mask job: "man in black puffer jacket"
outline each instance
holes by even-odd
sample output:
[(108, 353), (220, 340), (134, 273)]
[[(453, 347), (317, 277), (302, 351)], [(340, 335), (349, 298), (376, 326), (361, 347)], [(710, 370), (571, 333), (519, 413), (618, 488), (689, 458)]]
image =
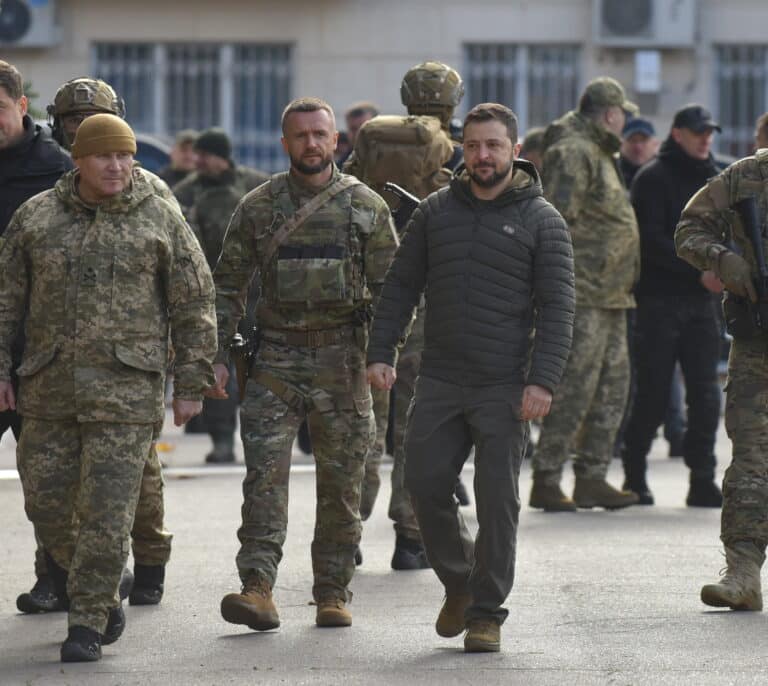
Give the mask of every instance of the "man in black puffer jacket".
[[(51, 188), (62, 175), (73, 167), (70, 156), (27, 115), (27, 98), (23, 93), (22, 78), (16, 67), (0, 59), (0, 239), (17, 208), (34, 195)], [(10, 410), (0, 413), (0, 437), (10, 427), (15, 437), (19, 438), (21, 419), (17, 412)], [(19, 333), (12, 348), (14, 369), (20, 364), (23, 347), (23, 334)], [(14, 372), (13, 383), (18, 383)]]
[(683, 443), (683, 455), (690, 472), (690, 486), (686, 502), (690, 506), (719, 507), (722, 501), (720, 490), (714, 482), (715, 468), (714, 446), (719, 417), (720, 394), (717, 377), (720, 342), (715, 293), (721, 293), (723, 286), (712, 271), (700, 272), (676, 255), (674, 243), (674, 231), (686, 202), (719, 171), (710, 149), (714, 132), (721, 129), (706, 109), (698, 105), (689, 105), (676, 112), (669, 137), (662, 144), (657, 157), (638, 172), (631, 187), (631, 199), (638, 218), (641, 240), (641, 276), (635, 291), (637, 306), (636, 339), (637, 389), (633, 408), (626, 430), (623, 457), (626, 480), (625, 486), (639, 494), (641, 504), (653, 504), (653, 497), (646, 482), (647, 456), (656, 432), (666, 413), (674, 368), (679, 360), (684, 375), (688, 408), (688, 424)]
[[(394, 383), (397, 346), (423, 291), (426, 295), (425, 345), (405, 440), (406, 479), (430, 563), (446, 589), (446, 598), (435, 627), (440, 636), (456, 636), (466, 628), (465, 651), (499, 651), (499, 627), (508, 614), (501, 606), (512, 588), (519, 507), (518, 475), (528, 436), (528, 420), (546, 416), (569, 355), (575, 304), (572, 247), (566, 224), (558, 212), (544, 199), (536, 168), (529, 162), (517, 159), (517, 118), (506, 106), (485, 103), (471, 110), (464, 121), (465, 170), (458, 169), (450, 185), (428, 196), (414, 213), (388, 274), (376, 311), (368, 352), (369, 378), (373, 385), (386, 389)], [(480, 530), (474, 543), (452, 496), (456, 479), (474, 444), (475, 450), (475, 492)]]

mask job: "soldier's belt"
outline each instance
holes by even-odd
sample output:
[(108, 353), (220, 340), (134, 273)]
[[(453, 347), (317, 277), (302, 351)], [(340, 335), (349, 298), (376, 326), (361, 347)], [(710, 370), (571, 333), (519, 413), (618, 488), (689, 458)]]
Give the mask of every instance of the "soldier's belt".
[(316, 348), (337, 344), (354, 340), (354, 327), (349, 326), (331, 329), (313, 330), (283, 330), (267, 329), (261, 330), (261, 340), (290, 346)]

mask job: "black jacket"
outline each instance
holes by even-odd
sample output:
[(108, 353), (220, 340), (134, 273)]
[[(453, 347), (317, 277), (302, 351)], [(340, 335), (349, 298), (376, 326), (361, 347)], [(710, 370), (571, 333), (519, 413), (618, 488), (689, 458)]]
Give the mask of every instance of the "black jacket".
[(631, 200), (637, 216), (641, 241), (641, 275), (635, 290), (636, 295), (703, 295), (710, 293), (700, 284), (700, 272), (692, 266), (677, 256), (674, 244), (674, 233), (682, 211), (688, 201), (709, 179), (719, 172), (712, 154), (708, 160), (697, 160), (687, 155), (670, 136), (664, 141), (656, 158), (644, 165), (636, 175), (631, 188)]
[[(73, 168), (71, 158), (40, 126), (35, 124), (29, 116), (24, 115), (24, 134), (21, 140), (13, 146), (0, 150), (0, 236), (4, 233), (16, 209), (29, 199), (41, 192), (52, 188), (62, 174)], [(20, 363), (24, 345), (23, 331), (20, 329), (12, 346), (12, 354), (14, 366)]]
[(70, 157), (48, 134), (27, 115), (24, 119), (24, 135), (20, 142), (9, 148), (0, 150), (0, 236), (4, 232), (12, 216), (18, 207), (31, 197), (45, 190), (52, 188), (61, 175), (73, 167)]
[(418, 207), (406, 229), (405, 237), (387, 274), (374, 319), (367, 361), (394, 364), (396, 346), (423, 291), (426, 296), (425, 342), (420, 373), (426, 376), (470, 386), (498, 384), (537, 384), (554, 391), (561, 378), (570, 349), (574, 311), (574, 279), (571, 241), (565, 222), (555, 208), (544, 199), (536, 168), (527, 161), (517, 160), (511, 185), (494, 201), (480, 201), (471, 194), (467, 176), (459, 168), (450, 185), (428, 196)]

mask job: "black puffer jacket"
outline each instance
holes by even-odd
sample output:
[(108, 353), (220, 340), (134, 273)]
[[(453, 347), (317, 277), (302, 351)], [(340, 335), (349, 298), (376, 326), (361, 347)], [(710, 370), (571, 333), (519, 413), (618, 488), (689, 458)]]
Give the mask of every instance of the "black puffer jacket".
[(640, 278), (635, 290), (637, 296), (704, 295), (710, 293), (700, 284), (700, 272), (677, 255), (674, 243), (674, 233), (682, 211), (690, 198), (720, 171), (712, 155), (706, 160), (698, 160), (688, 156), (670, 136), (664, 141), (656, 158), (644, 165), (636, 175), (631, 187), (631, 200), (637, 216), (640, 231), (641, 265)]
[(60, 177), (73, 166), (69, 155), (64, 151), (27, 115), (24, 119), (24, 135), (18, 143), (8, 148), (0, 150), (0, 235), (3, 233), (16, 209), (27, 200), (38, 193), (52, 188)]
[[(480, 201), (471, 194), (467, 176), (460, 168), (449, 186), (428, 196), (419, 206), (408, 225), (404, 239), (389, 270), (376, 311), (368, 354), (368, 363), (381, 362), (394, 365), (396, 345), (423, 290), (426, 294), (425, 346), (420, 371), (421, 375), (470, 386), (497, 384), (536, 384), (554, 390), (561, 378), (570, 350), (574, 309), (574, 279), (571, 241), (565, 222), (553, 206), (544, 199), (537, 172), (532, 164), (518, 159), (510, 186), (494, 201)], [(535, 337), (531, 356), (531, 334), (535, 327)]]

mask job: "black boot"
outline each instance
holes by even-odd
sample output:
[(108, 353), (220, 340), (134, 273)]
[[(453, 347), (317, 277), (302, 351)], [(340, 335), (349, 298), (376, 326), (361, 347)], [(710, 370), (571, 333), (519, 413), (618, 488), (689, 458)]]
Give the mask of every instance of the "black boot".
[(391, 562), (392, 569), (397, 570), (413, 570), (430, 568), (423, 545), (420, 541), (409, 539), (401, 535), (397, 535), (394, 553)]
[(29, 614), (53, 612), (63, 610), (61, 606), (52, 581), (48, 575), (40, 576), (30, 591), (19, 595), (16, 602), (17, 607), (20, 612)]
[(46, 550), (45, 554), (48, 573), (50, 578), (61, 609), (69, 611), (69, 599), (66, 588), (67, 588), (68, 572), (58, 565), (49, 553)]
[(722, 492), (712, 478), (707, 478), (691, 477), (689, 491), (686, 500), (687, 505), (693, 507), (704, 507), (717, 508), (722, 507)]
[(68, 635), (61, 647), (61, 662), (91, 662), (101, 660), (101, 637), (99, 633), (86, 627), (80, 626), (74, 626), (69, 628)]
[(469, 497), (468, 492), (462, 481), (460, 477), (459, 477), (456, 482), (454, 494), (459, 503), (460, 506), (469, 506), (471, 502)]
[(108, 620), (104, 635), (101, 640), (102, 645), (108, 645), (117, 641), (124, 631), (126, 623), (126, 618), (121, 603), (118, 607), (114, 608), (109, 611)]
[(212, 432), (211, 436), (213, 443), (213, 449), (205, 458), (206, 463), (211, 464), (230, 464), (235, 462), (234, 445), (234, 436), (232, 433), (220, 434), (219, 433), (213, 434)]
[(154, 605), (159, 604), (162, 598), (164, 590), (165, 566), (163, 565), (151, 566), (141, 565), (137, 563), (134, 567), (135, 579), (134, 585), (129, 597), (129, 601), (130, 605)]
[(122, 572), (118, 592), (119, 590), (119, 596), (121, 601), (127, 599), (131, 593), (135, 582), (133, 573), (126, 567)]
[(635, 492), (639, 499), (637, 504), (642, 505), (654, 505), (655, 502), (654, 497), (647, 484), (644, 478), (630, 481), (629, 479), (626, 479), (622, 487), (623, 490)]

